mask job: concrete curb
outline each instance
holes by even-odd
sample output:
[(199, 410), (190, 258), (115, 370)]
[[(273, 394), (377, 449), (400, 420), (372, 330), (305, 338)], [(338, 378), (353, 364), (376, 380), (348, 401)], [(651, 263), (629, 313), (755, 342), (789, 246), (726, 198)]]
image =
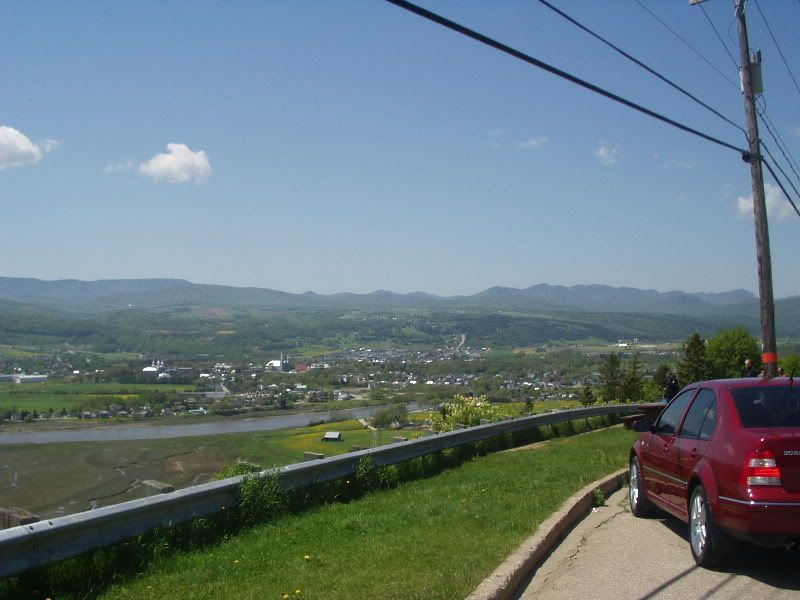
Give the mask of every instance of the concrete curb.
[(556, 546), (564, 539), (571, 529), (591, 511), (595, 489), (601, 489), (606, 497), (620, 489), (627, 480), (627, 469), (623, 469), (588, 485), (572, 496), (551, 516), (542, 523), (531, 537), (524, 541), (516, 551), (510, 556), (469, 595), (466, 600), (509, 600), (515, 597), (523, 583), (544, 561)]

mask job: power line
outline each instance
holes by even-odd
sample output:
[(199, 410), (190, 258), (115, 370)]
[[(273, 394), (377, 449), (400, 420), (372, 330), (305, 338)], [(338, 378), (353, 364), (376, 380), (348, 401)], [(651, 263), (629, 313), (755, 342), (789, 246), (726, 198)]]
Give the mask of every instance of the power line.
[(800, 197), (800, 193), (793, 183), (792, 183), (791, 179), (781, 167), (766, 145), (762, 141), (761, 145), (766, 152), (768, 156), (772, 159), (776, 167), (787, 180), (789, 184), (792, 188), (797, 196)]
[(636, 64), (668, 85), (680, 92), (708, 110), (726, 122), (734, 126), (746, 135), (746, 131), (738, 124), (728, 118), (680, 86), (642, 62), (592, 30), (579, 22), (556, 7), (546, 0), (539, 0), (540, 3), (570, 22), (580, 29), (597, 39), (617, 52), (632, 62)]
[(683, 131), (744, 155), (747, 151), (681, 123), (566, 72), (551, 65), (439, 15), (425, 9), (405, 0), (385, 0), (388, 2), (444, 27), (484, 44), (568, 81), (672, 126)]
[(651, 16), (685, 45), (710, 67), (735, 88), (739, 90), (741, 86), (737, 83), (711, 62), (703, 53), (696, 48), (682, 36), (639, 0), (634, 0), (641, 8), (651, 15)]
[(781, 153), (796, 177), (800, 180), (800, 175), (794, 165), (793, 162), (786, 153), (776, 137), (771, 127), (763, 117), (761, 113), (759, 113), (759, 117), (762, 117), (762, 122), (772, 137)]
[(754, 0), (755, 5), (776, 47), (785, 67), (799, 94), (800, 92), (800, 85), (792, 72), (771, 28), (758, 2)]
[(725, 42), (702, 4), (699, 5), (707, 21), (715, 33), (719, 41), (723, 47), (734, 66), (734, 67), (738, 69), (739, 65)]
[(761, 162), (766, 166), (770, 173), (778, 184), (783, 193), (794, 209), (796, 213), (800, 216), (800, 211), (789, 195), (782, 183), (773, 170), (768, 162), (762, 157)]
[(800, 167), (789, 150), (787, 145), (777, 130), (777, 128), (768, 116), (766, 102), (762, 96), (760, 99), (764, 107), (757, 107), (759, 116), (773, 139), (783, 155), (785, 160), (787, 161), (797, 177), (800, 179), (800, 174), (797, 172)]

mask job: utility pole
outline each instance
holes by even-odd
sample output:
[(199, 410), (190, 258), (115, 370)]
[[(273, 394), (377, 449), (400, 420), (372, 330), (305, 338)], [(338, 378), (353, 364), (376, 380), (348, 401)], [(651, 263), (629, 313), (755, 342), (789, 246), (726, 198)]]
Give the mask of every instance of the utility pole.
[(751, 168), (757, 263), (759, 284), (760, 314), (762, 329), (762, 359), (765, 377), (775, 377), (777, 373), (777, 354), (774, 315), (774, 304), (770, 247), (759, 137), (748, 39), (744, 9), (745, 0), (735, 0), (739, 34), (741, 69), (741, 77), (747, 123), (747, 134), (750, 152), (742, 157), (748, 162)]
[[(770, 247), (766, 206), (755, 100), (755, 96), (762, 92), (754, 89), (744, 8), (745, 0), (735, 0), (735, 10), (739, 33), (741, 69), (741, 80), (747, 124), (748, 152), (741, 157), (750, 164), (752, 184), (757, 263), (759, 284), (760, 316), (762, 328), (762, 360), (765, 377), (775, 377), (777, 373), (777, 353), (774, 314), (774, 304)], [(699, 4), (705, 0), (689, 0), (690, 5)], [(760, 66), (760, 53), (757, 60)]]

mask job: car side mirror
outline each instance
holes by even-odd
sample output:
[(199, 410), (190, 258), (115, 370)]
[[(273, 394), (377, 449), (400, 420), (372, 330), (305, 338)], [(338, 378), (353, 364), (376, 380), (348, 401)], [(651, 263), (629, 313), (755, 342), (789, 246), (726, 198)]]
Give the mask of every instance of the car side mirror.
[(653, 424), (651, 420), (646, 417), (636, 420), (633, 424), (632, 429), (636, 432), (642, 433), (643, 432), (647, 432), (652, 430)]

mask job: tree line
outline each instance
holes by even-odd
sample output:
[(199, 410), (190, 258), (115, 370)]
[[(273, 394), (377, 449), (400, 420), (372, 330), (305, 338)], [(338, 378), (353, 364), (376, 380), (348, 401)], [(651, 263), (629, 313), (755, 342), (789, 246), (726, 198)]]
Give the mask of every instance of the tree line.
[[(676, 376), (679, 388), (697, 381), (747, 376), (744, 363), (748, 360), (754, 373), (761, 373), (762, 363), (758, 340), (750, 335), (744, 327), (739, 326), (733, 329), (724, 329), (714, 336), (705, 340), (698, 332), (693, 333), (683, 345), (683, 356), (674, 367), (668, 364), (659, 365), (650, 381), (645, 379), (638, 354), (634, 354), (624, 366), (618, 354), (610, 353), (600, 368), (599, 386), (594, 389), (590, 386), (584, 386), (582, 402), (585, 406), (596, 403), (635, 402), (665, 398), (664, 391), (670, 376)], [(779, 363), (786, 375), (797, 376), (800, 372), (800, 355), (788, 354)]]

